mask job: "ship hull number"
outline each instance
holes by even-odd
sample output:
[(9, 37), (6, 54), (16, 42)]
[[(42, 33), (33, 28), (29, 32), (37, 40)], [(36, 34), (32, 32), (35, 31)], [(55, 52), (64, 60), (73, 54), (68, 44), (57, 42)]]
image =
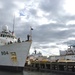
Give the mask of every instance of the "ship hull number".
[(1, 55), (8, 55), (9, 54), (8, 51), (1, 51)]
[(17, 53), (15, 52), (10, 52), (10, 53), (7, 51), (1, 51), (1, 55), (5, 55), (12, 54), (13, 55)]

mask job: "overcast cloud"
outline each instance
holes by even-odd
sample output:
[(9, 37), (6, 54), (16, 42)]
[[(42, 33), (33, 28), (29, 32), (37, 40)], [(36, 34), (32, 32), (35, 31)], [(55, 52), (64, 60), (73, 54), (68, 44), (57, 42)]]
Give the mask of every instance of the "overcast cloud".
[(0, 30), (1, 32), (1, 27), (4, 25), (8, 25), (9, 29), (12, 30), (13, 24), (13, 18), (15, 14), (15, 32), (17, 36), (22, 38), (23, 40), (26, 39), (26, 35), (29, 34), (30, 25), (34, 30), (32, 31), (33, 41), (32, 46), (30, 50), (30, 54), (31, 53), (35, 50), (33, 49), (36, 48), (37, 52), (41, 51), (43, 55), (53, 55), (53, 54), (57, 55), (59, 54), (59, 50), (64, 50), (68, 47), (67, 46), (75, 44), (75, 8), (74, 10), (75, 4), (74, 6), (75, 2), (74, 0), (0, 0)]

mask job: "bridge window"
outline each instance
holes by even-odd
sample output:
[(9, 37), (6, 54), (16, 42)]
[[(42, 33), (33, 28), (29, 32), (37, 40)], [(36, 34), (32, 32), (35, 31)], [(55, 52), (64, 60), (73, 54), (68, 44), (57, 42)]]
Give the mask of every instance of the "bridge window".
[(2, 37), (6, 37), (6, 35), (2, 34), (0, 36)]
[(9, 35), (6, 36), (9, 37)]
[(2, 38), (2, 33), (1, 36)]
[(14, 36), (2, 34), (0, 36), (2, 37), (6, 37), (13, 38), (14, 40)]
[(2, 35), (1, 33), (1, 37), (4, 37), (3, 33)]
[(3, 37), (5, 37), (4, 34)]

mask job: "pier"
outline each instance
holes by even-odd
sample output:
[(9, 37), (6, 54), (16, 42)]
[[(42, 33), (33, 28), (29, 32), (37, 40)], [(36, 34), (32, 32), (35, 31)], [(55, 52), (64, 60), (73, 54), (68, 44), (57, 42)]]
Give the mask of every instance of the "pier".
[(32, 71), (35, 72), (33, 71), (37, 72), (35, 71), (40, 72), (50, 72), (63, 74), (67, 74), (71, 75), (75, 74), (75, 62), (46, 62), (34, 61), (35, 62), (31, 62), (30, 66), (29, 64), (28, 66), (26, 62), (24, 70), (27, 71)]
[(28, 56), (27, 61), (25, 65), (25, 66), (24, 70), (27, 71), (40, 72), (48, 72), (46, 73), (51, 72), (49, 73), (53, 72), (52, 73), (64, 74), (65, 75), (66, 74), (71, 75), (75, 75), (75, 52), (74, 54), (75, 50), (75, 46), (71, 46), (65, 51), (60, 51), (60, 55), (55, 55), (47, 57), (48, 56), (42, 56), (42, 53), (38, 52), (40, 53), (36, 53), (36, 49), (35, 51), (32, 55)]

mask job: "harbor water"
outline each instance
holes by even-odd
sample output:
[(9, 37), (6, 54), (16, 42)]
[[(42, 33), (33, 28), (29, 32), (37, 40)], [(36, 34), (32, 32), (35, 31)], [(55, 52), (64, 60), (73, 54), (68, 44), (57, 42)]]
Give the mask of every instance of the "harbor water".
[(18, 73), (10, 72), (0, 71), (0, 75), (61, 75), (63, 74), (59, 74), (47, 73), (35, 72), (23, 71), (23, 73)]

